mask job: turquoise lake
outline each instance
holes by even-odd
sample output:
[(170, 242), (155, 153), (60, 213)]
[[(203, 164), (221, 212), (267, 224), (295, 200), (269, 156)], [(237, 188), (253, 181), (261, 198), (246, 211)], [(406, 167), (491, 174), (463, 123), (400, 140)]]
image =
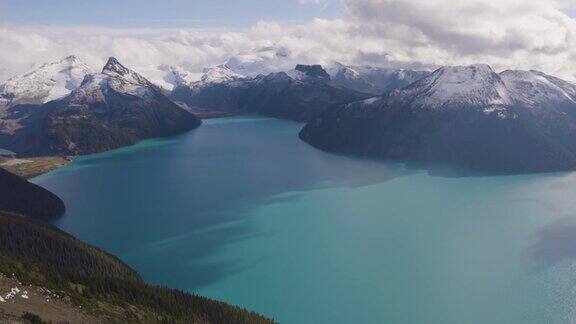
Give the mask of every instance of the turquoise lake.
[(236, 117), (208, 120), (199, 129), (179, 137), (146, 141), (132, 147), (78, 158), (75, 162), (33, 180), (63, 197), (69, 211), (56, 225), (81, 239), (113, 253), (140, 272), (150, 282), (186, 290), (251, 309), (284, 323), (354, 323), (511, 324), (576, 323), (576, 173), (505, 176), (458, 176), (397, 163), (347, 157), (321, 152), (300, 141), (297, 136), (302, 124), (259, 117)]

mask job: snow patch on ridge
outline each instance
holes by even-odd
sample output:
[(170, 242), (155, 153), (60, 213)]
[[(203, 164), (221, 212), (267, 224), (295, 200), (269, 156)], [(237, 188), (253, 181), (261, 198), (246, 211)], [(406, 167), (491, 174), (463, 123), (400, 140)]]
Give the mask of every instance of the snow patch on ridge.
[(103, 101), (108, 91), (112, 91), (141, 98), (149, 97), (153, 95), (152, 91), (156, 86), (139, 74), (127, 68), (115, 59), (111, 57), (103, 69), (101, 73), (87, 75), (79, 88), (71, 93), (70, 100), (75, 101), (90, 102)]
[(380, 100), (381, 98), (382, 97), (375, 97), (369, 98), (362, 101), (363, 104), (366, 105), (370, 105)]
[(568, 82), (545, 74), (537, 71), (516, 71), (508, 70), (501, 73), (500, 75), (511, 95), (516, 103), (523, 104), (530, 107), (555, 105), (562, 104), (576, 104), (576, 85)]
[(38, 104), (43, 103), (64, 97), (80, 86), (83, 80), (86, 75), (93, 72), (90, 67), (75, 56), (69, 56), (59, 61), (45, 64), (37, 69), (26, 74), (10, 78), (0, 86), (0, 100), (4, 105), (24, 103), (29, 103)]
[(413, 98), (412, 103), (418, 106), (431, 108), (454, 107), (463, 106), (486, 107), (504, 105), (502, 106), (510, 105), (512, 101), (507, 90), (506, 86), (499, 76), (488, 65), (478, 64), (480, 65), (444, 67), (435, 71), (430, 75), (395, 93), (394, 97), (407, 100)]
[(229, 68), (225, 65), (219, 65), (213, 67), (205, 68), (203, 71), (203, 75), (201, 78), (201, 82), (206, 83), (220, 83), (237, 80), (245, 77), (240, 74), (234, 72)]

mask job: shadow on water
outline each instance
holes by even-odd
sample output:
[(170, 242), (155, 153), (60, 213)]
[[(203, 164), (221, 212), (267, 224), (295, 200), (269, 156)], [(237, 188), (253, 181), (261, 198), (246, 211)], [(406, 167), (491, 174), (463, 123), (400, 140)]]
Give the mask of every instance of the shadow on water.
[(453, 178), (470, 178), (487, 177), (518, 176), (550, 174), (551, 175), (560, 175), (569, 173), (569, 171), (532, 172), (507, 172), (503, 171), (499, 172), (495, 171), (480, 171), (467, 168), (453, 164), (436, 162), (404, 161), (405, 168), (416, 172), (423, 171), (429, 175), (434, 177)]
[(535, 240), (534, 244), (529, 247), (527, 252), (528, 256), (532, 258), (538, 269), (551, 267), (566, 262), (572, 262), (576, 261), (576, 218), (564, 218), (560, 220), (544, 227), (537, 231), (534, 235)]
[[(220, 225), (215, 228), (207, 228), (197, 231), (193, 231), (178, 236), (149, 243), (140, 250), (136, 248), (133, 253), (137, 256), (125, 255), (129, 259), (138, 259), (138, 255), (143, 256), (151, 261), (146, 268), (162, 274), (170, 267), (170, 279), (174, 285), (184, 282), (190, 287), (196, 289), (220, 280), (225, 277), (240, 272), (248, 266), (242, 263), (240, 256), (232, 259), (213, 259), (212, 256), (217, 255), (222, 247), (257, 235), (261, 235), (252, 230), (247, 221), (239, 221), (228, 224)], [(169, 267), (164, 264), (156, 264), (157, 260), (161, 260), (167, 255), (171, 258)], [(162, 281), (165, 285), (167, 281)]]
[[(71, 165), (35, 181), (58, 194), (67, 202), (68, 214), (57, 224), (62, 228), (87, 241), (118, 255), (142, 273), (144, 277), (159, 283), (186, 289), (196, 289), (234, 274), (249, 266), (241, 257), (219, 259), (220, 252), (234, 242), (261, 235), (274, 235), (257, 229), (249, 222), (254, 208), (298, 199), (302, 192), (329, 188), (369, 186), (423, 171), (415, 164), (407, 167), (401, 163), (387, 162), (364, 158), (348, 157), (322, 152), (299, 140), (297, 134), (302, 125), (281, 120), (247, 117), (208, 121), (196, 131), (176, 138), (148, 141), (134, 147), (81, 158)], [(449, 168), (443, 168), (442, 174), (448, 174)]]

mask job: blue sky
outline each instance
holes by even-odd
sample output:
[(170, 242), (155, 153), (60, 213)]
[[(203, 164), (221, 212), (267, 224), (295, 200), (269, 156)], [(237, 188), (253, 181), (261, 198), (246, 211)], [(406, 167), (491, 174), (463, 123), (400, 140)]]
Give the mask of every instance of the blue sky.
[(11, 25), (50, 25), (54, 26), (69, 25), (86, 25), (112, 27), (244, 27), (252, 25), (261, 20), (281, 22), (304, 22), (316, 17), (325, 18), (336, 18), (340, 16), (342, 11), (342, 5), (335, 1), (331, 1), (324, 4), (302, 4), (297, 0), (167, 0), (160, 1), (155, 0), (0, 0), (0, 20)]

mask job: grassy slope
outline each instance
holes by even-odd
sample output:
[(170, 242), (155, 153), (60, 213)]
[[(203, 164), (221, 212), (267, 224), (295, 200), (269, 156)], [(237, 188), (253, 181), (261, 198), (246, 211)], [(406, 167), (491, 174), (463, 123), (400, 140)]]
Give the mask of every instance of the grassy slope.
[(0, 157), (0, 167), (25, 179), (30, 179), (49, 172), (70, 162), (71, 158), (69, 157), (66, 158), (58, 156), (48, 156), (44, 157), (37, 157), (22, 159), (12, 159)]

